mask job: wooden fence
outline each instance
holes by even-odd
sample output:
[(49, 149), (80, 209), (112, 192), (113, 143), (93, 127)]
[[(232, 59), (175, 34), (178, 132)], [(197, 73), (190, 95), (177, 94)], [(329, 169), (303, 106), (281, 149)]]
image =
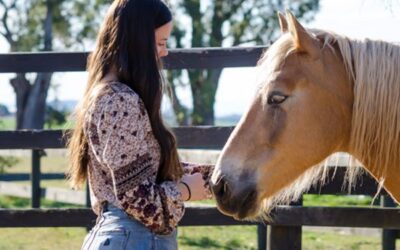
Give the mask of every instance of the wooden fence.
[[(395, 240), (398, 235), (398, 231), (393, 229), (400, 229), (400, 211), (386, 194), (382, 192), (382, 202), (385, 207), (380, 208), (374, 207), (367, 208), (351, 207), (303, 207), (299, 201), (292, 206), (280, 207), (273, 211), (273, 222), (254, 223), (234, 220), (219, 213), (215, 207), (189, 207), (180, 225), (183, 226), (226, 225), (258, 225), (258, 249), (301, 249), (301, 226), (367, 227), (384, 229), (382, 235), (382, 248), (386, 250), (395, 249)], [(95, 221), (94, 214), (88, 209), (40, 209), (40, 197), (41, 193), (40, 182), (41, 173), (40, 166), (41, 150), (45, 149), (66, 147), (62, 131), (31, 130), (27, 131), (0, 131), (0, 149), (32, 149), (32, 204), (34, 209), (15, 210), (5, 209), (0, 209), (0, 227), (91, 227)], [(227, 49), (217, 48), (172, 50), (164, 62), (166, 69), (198, 69), (254, 66), (263, 51), (263, 47), (231, 48)], [(0, 73), (31, 72), (61, 72), (84, 71), (88, 53), (12, 53), (10, 54), (0, 54)], [(221, 149), (226, 141), (233, 128), (229, 127), (179, 127), (174, 129), (180, 148), (193, 149)], [(342, 190), (344, 171), (341, 167), (335, 174), (331, 173), (331, 181), (322, 187), (314, 187), (308, 193), (317, 194), (348, 194)], [(351, 193), (355, 194), (374, 195), (377, 189), (377, 183), (365, 174)]]

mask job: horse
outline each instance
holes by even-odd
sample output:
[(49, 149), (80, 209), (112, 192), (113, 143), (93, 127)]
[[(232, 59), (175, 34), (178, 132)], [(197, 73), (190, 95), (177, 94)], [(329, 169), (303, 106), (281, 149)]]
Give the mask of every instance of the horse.
[[(357, 176), (358, 169), (364, 169), (387, 191), (396, 202), (400, 202), (400, 45), (381, 41), (351, 39), (328, 31), (313, 29), (305, 29), (288, 10), (285, 15), (278, 13), (281, 35), (263, 54), (257, 64), (260, 74), (259, 86), (249, 108), (243, 115), (224, 146), (211, 177), (211, 188), (214, 194), (218, 209), (223, 213), (238, 219), (253, 219), (263, 215), (269, 216), (272, 208), (279, 204), (286, 204), (297, 199), (314, 184), (323, 179), (326, 173), (326, 158), (337, 152), (349, 153), (355, 163), (348, 167), (348, 176)], [(357, 168), (358, 163), (363, 167)]]

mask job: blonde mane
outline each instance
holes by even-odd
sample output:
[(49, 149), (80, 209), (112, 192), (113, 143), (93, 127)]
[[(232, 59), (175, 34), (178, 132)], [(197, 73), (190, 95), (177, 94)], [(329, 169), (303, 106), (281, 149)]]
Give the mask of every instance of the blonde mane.
[(354, 83), (354, 97), (350, 149), (354, 155), (360, 159), (372, 172), (380, 178), (380, 182), (383, 184), (389, 168), (395, 168), (400, 171), (400, 60), (400, 46), (382, 41), (372, 41), (367, 39), (363, 41), (340, 38), (336, 38), (347, 69)]
[[(368, 169), (378, 176), (380, 185), (378, 192), (384, 183), (387, 171), (390, 167), (400, 173), (400, 46), (382, 41), (360, 40), (355, 40), (324, 31), (308, 30), (323, 41), (323, 47), (327, 46), (334, 50), (334, 44), (340, 48), (335, 52), (341, 54), (350, 79), (354, 86), (354, 97), (350, 146), (350, 153), (368, 167)], [(279, 204), (287, 204), (300, 198), (303, 193), (307, 191), (314, 185), (319, 183), (324, 184), (327, 179), (328, 167), (328, 158), (320, 163), (310, 168), (285, 188), (263, 202), (262, 211), (267, 213), (260, 213), (267, 221), (270, 210)], [(289, 45), (291, 36), (287, 33), (261, 57), (258, 65), (263, 69), (267, 70), (265, 63), (265, 57), (270, 56), (282, 59), (295, 50), (294, 45)], [(356, 158), (349, 158), (345, 183), (350, 191), (362, 169)], [(338, 167), (337, 160), (333, 165)]]

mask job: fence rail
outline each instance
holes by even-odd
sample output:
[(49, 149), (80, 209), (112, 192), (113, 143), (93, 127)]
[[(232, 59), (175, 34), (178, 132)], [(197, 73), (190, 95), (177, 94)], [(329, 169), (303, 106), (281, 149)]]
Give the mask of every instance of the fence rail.
[[(17, 130), (15, 131), (0, 131), (0, 149), (52, 149), (65, 148), (65, 142), (66, 136), (63, 135), (68, 133), (61, 130)], [(183, 149), (221, 149), (232, 131), (234, 127), (220, 127), (203, 126), (199, 127), (178, 127), (173, 129), (178, 139), (179, 147)]]
[[(289, 206), (276, 208), (272, 213), (272, 221), (268, 222), (261, 222), (274, 226), (286, 226), (290, 227), (299, 226), (360, 227), (377, 228), (400, 228), (400, 213), (399, 209), (391, 208), (363, 208), (341, 207), (306, 207)], [(85, 227), (92, 226), (95, 220), (95, 214), (89, 209), (23, 209), (19, 210), (0, 210), (0, 227)], [(203, 226), (226, 225), (258, 225), (254, 222), (244, 221), (237, 221), (229, 217), (223, 215), (214, 207), (187, 207), (185, 215), (180, 223), (181, 226)]]
[[(168, 57), (164, 59), (164, 67), (167, 69), (206, 69), (215, 68), (238, 67), (250, 67), (255, 66), (263, 51), (267, 48), (263, 46), (261, 47), (235, 48), (207, 48), (185, 49), (173, 49), (169, 51)], [(77, 72), (85, 71), (86, 67), (86, 62), (89, 52), (41, 52), (39, 53), (14, 53), (0, 54), (0, 73), (14, 73), (37, 72)]]

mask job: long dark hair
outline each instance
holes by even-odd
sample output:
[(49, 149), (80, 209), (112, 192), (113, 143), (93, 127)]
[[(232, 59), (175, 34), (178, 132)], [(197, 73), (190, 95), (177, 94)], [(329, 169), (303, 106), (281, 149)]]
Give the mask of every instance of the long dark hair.
[(70, 163), (68, 174), (72, 186), (77, 187), (86, 180), (88, 159), (88, 144), (83, 132), (84, 116), (94, 98), (102, 93), (100, 82), (111, 70), (115, 70), (118, 80), (126, 84), (140, 96), (147, 110), (154, 135), (160, 145), (161, 151), (161, 160), (158, 172), (157, 181), (172, 180), (178, 180), (182, 175), (182, 169), (179, 162), (175, 137), (169, 129), (164, 125), (161, 115), (161, 105), (164, 87), (164, 79), (161, 72), (161, 65), (157, 55), (155, 36), (155, 29), (171, 21), (172, 17), (170, 10), (161, 0), (115, 0), (110, 8), (98, 35), (96, 47), (89, 57), (88, 66), (89, 78), (84, 97), (76, 111), (76, 125), (68, 144)]

